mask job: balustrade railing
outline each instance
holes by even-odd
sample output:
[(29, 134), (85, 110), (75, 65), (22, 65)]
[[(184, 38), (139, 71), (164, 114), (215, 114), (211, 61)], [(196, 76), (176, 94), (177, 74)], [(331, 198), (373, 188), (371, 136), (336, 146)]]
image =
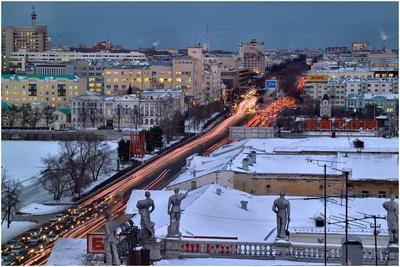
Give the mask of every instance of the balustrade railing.
[[(323, 244), (285, 244), (254, 242), (244, 242), (220, 240), (194, 240), (178, 239), (169, 240), (168, 238), (163, 241), (175, 243), (179, 257), (216, 257), (246, 259), (265, 259), (274, 260), (274, 259), (310, 262), (324, 262), (324, 248)], [(341, 252), (342, 250), (340, 246), (327, 246), (327, 261), (331, 263), (341, 263)], [(363, 247), (363, 264), (370, 265), (375, 265), (375, 249), (372, 247)], [(385, 265), (388, 260), (388, 252), (386, 248), (379, 247), (378, 250), (378, 265)]]

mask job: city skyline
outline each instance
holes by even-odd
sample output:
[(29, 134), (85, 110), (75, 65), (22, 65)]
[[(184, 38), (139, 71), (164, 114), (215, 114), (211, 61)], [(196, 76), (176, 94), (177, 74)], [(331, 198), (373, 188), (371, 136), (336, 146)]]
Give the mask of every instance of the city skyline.
[(163, 3), (121, 2), (116, 3), (98, 2), (22, 2), (2, 2), (2, 25), (30, 26), (30, 15), (33, 3), (35, 5), (38, 25), (47, 24), (53, 47), (59, 45), (76, 46), (83, 44), (89, 45), (102, 40), (109, 40), (130, 49), (155, 46), (161, 48), (185, 47), (209, 40), (212, 49), (236, 51), (238, 44), (254, 38), (265, 43), (266, 49), (286, 49), (323, 48), (329, 46), (351, 46), (351, 42), (357, 40), (367, 40), (374, 48), (382, 48), (384, 44), (383, 39), (387, 39), (386, 47), (398, 50), (398, 2), (335, 3), (309, 2), (254, 2), (250, 3), (224, 2), (220, 3), (188, 2)]

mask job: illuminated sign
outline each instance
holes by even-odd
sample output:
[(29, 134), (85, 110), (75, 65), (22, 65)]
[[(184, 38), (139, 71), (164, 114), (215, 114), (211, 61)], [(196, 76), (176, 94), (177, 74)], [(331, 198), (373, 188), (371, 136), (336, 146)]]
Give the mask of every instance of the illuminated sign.
[(87, 253), (96, 254), (104, 254), (105, 252), (104, 242), (105, 238), (105, 234), (103, 233), (88, 233), (87, 238)]
[(265, 88), (270, 89), (276, 89), (277, 85), (277, 84), (276, 80), (266, 80), (265, 83)]
[(325, 74), (308, 74), (306, 80), (308, 82), (327, 82), (329, 77), (329, 75)]

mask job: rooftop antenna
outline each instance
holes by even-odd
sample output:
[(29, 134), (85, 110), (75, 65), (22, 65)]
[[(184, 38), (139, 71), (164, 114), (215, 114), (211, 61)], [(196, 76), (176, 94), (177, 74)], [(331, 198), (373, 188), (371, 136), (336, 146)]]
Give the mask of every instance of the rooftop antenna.
[(35, 7), (33, 4), (32, 9), (31, 17), (32, 27), (35, 27), (37, 15), (35, 11)]
[(206, 26), (206, 36), (207, 50), (207, 55), (210, 47), (209, 46), (209, 40), (208, 36), (209, 38), (208, 33), (208, 23)]

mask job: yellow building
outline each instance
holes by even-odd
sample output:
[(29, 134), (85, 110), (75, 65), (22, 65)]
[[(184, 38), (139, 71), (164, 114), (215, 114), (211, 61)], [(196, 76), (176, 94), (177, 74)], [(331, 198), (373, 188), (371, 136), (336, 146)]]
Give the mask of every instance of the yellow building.
[(54, 75), (50, 76), (44, 75), (14, 74), (2, 74), (2, 82), (1, 86), (2, 100), (6, 101), (11, 104), (21, 105), (24, 104), (44, 103), (52, 107), (58, 108), (61, 107), (71, 106), (72, 98), (86, 93), (86, 80), (73, 75)]

